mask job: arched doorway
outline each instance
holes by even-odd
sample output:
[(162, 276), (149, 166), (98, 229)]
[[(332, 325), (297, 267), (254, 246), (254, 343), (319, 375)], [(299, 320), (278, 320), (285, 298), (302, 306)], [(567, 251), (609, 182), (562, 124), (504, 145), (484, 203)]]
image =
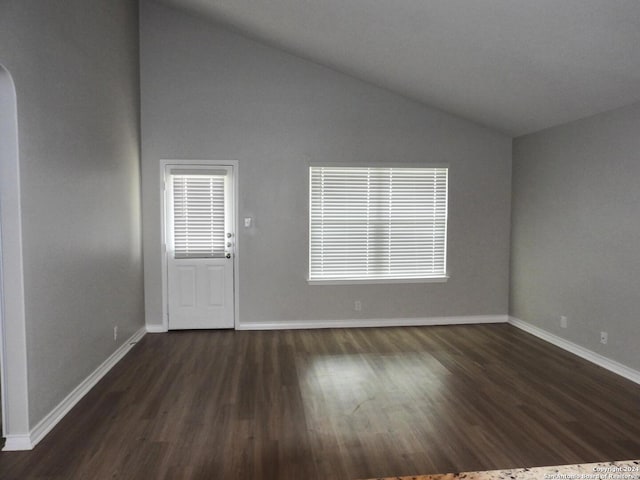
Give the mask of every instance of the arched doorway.
[(17, 103), (15, 86), (11, 74), (0, 62), (0, 367), (2, 407), (2, 429), (6, 442), (4, 450), (23, 450), (32, 448), (29, 429), (26, 340), (22, 255), (19, 166)]

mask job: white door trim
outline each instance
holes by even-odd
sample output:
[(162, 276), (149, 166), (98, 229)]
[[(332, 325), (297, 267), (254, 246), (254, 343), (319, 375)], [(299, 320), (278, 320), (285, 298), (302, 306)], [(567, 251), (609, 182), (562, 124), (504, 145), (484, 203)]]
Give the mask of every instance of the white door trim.
[(6, 442), (4, 450), (31, 449), (29, 437), (29, 416), (26, 331), (21, 218), (18, 132), (16, 92), (10, 72), (0, 64), (0, 109), (7, 114), (0, 119), (0, 229), (2, 248), (0, 266), (0, 274), (2, 278), (2, 290), (0, 294), (0, 365), (2, 369), (2, 399), (3, 429)]
[(161, 159), (160, 164), (160, 180), (159, 184), (161, 213), (161, 264), (162, 286), (162, 321), (163, 331), (168, 331), (168, 265), (166, 253), (166, 191), (165, 186), (167, 182), (167, 167), (176, 166), (184, 168), (191, 166), (230, 166), (233, 170), (233, 176), (234, 230), (235, 234), (234, 243), (233, 267), (234, 271), (234, 329), (238, 329), (239, 323), (239, 259), (240, 252), (239, 237), (239, 218), (238, 214), (239, 196), (239, 162), (235, 160), (207, 160)]

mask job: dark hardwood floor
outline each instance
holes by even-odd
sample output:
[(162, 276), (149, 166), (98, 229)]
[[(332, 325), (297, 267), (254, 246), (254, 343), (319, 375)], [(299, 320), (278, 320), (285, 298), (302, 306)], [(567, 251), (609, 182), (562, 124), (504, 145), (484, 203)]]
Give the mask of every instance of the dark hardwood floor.
[(292, 479), (344, 479), (577, 463), (640, 458), (640, 386), (619, 377), (507, 325), (255, 332), (208, 331), (147, 335), (32, 452), (4, 452), (0, 454), (0, 479)]

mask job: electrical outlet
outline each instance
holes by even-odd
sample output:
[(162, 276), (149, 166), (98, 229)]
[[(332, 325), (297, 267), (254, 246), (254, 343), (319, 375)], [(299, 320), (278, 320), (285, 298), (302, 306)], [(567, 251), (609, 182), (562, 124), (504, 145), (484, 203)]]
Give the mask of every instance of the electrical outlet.
[(114, 341), (117, 341), (118, 331), (118, 327), (116, 326), (114, 326), (113, 334), (114, 338)]
[(600, 333), (600, 342), (603, 344), (607, 344), (608, 340), (608, 333), (603, 331), (601, 332)]
[(562, 315), (560, 318), (560, 327), (566, 329), (568, 326), (568, 321), (567, 316)]
[(356, 300), (354, 303), (354, 307), (355, 311), (361, 311), (362, 309), (362, 302), (360, 300)]

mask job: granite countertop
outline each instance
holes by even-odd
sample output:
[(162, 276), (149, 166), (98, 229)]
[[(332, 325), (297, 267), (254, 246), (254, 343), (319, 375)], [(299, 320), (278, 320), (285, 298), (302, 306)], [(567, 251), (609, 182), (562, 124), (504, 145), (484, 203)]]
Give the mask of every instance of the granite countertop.
[(374, 480), (640, 480), (640, 460), (580, 464), (499, 470), (411, 476), (378, 478)]

